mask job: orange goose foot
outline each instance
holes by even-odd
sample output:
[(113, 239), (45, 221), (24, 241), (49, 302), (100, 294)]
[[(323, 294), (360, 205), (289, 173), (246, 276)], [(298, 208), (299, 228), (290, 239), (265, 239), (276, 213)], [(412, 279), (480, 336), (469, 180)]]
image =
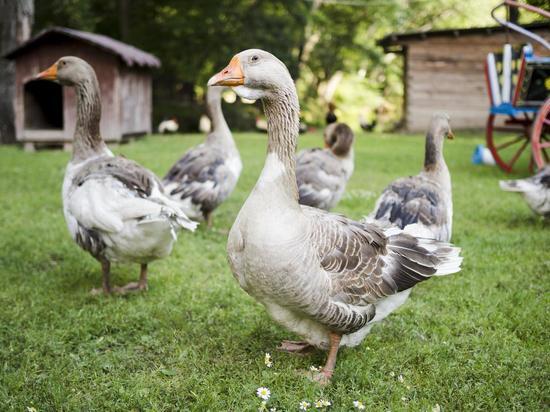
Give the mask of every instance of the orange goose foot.
[(124, 295), (129, 293), (145, 291), (148, 290), (147, 275), (147, 264), (141, 264), (140, 277), (139, 282), (131, 282), (122, 287), (116, 287), (114, 291), (118, 294)]

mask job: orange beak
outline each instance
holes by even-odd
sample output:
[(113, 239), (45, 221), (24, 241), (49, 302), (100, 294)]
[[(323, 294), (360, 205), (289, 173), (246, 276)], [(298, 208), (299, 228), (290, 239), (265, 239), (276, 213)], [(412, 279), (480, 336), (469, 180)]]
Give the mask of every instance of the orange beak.
[(452, 131), (450, 129), (447, 134), (447, 138), (451, 140), (453, 140), (455, 137)]
[(47, 69), (43, 71), (35, 76), (36, 79), (51, 80), (56, 80), (57, 78), (57, 63), (55, 63)]
[(243, 85), (245, 78), (241, 66), (239, 58), (236, 56), (234, 56), (227, 67), (225, 68), (217, 74), (210, 78), (207, 84), (209, 86), (236, 86)]

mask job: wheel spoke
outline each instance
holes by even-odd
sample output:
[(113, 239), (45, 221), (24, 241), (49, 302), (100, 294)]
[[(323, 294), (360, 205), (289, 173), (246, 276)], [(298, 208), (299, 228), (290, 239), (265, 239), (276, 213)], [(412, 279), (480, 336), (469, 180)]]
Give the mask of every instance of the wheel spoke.
[(494, 131), (502, 132), (512, 134), (520, 133), (521, 134), (525, 134), (525, 129), (521, 128), (500, 127), (499, 127), (494, 127), (493, 130)]
[(540, 143), (539, 147), (542, 148), (550, 148), (550, 142), (545, 142), (547, 143)]
[(522, 140), (526, 140), (525, 136), (521, 135), (520, 135), (515, 138), (515, 139), (501, 144), (494, 147), (498, 150), (502, 150), (503, 149), (519, 142)]
[(510, 168), (512, 168), (515, 163), (518, 159), (529, 143), (528, 139), (527, 141), (526, 139), (520, 148), (515, 154), (512, 158), (509, 163)]

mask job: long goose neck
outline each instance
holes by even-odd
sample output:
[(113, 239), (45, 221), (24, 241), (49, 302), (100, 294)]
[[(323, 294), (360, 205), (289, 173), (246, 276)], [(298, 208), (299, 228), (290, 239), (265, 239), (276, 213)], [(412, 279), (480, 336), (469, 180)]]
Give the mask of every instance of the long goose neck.
[(444, 137), (436, 132), (432, 131), (429, 131), (426, 136), (425, 151), (424, 170), (427, 172), (432, 172), (443, 171), (448, 170), (443, 155), (443, 143)]
[(207, 141), (213, 143), (222, 143), (233, 145), (232, 135), (222, 111), (221, 94), (222, 90), (213, 90), (209, 89), (207, 93), (207, 99), (206, 103), (207, 107), (207, 113), (211, 121), (212, 128), (210, 133), (207, 137)]
[(76, 85), (77, 105), (77, 115), (74, 139), (73, 159), (82, 160), (94, 155), (102, 152), (106, 147), (100, 133), (101, 103), (98, 82), (94, 73), (89, 78)]
[(271, 96), (265, 99), (263, 103), (267, 121), (268, 138), (267, 155), (268, 160), (263, 170), (273, 166), (268, 164), (269, 160), (274, 158), (279, 162), (282, 167), (282, 187), (292, 200), (298, 202), (298, 191), (295, 172), (296, 164), (295, 154), (299, 129), (299, 106), (297, 94), (293, 84), (290, 87), (274, 91)]

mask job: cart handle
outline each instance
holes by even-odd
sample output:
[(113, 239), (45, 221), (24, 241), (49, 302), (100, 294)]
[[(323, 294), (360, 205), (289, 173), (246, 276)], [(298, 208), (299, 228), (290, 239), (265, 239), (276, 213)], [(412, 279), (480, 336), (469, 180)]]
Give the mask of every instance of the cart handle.
[(538, 14), (544, 17), (550, 18), (550, 12), (548, 12), (539, 8), (512, 0), (505, 0), (499, 4), (491, 11), (491, 15), (495, 21), (496, 21), (501, 25), (509, 28), (539, 43), (544, 47), (550, 51), (550, 43), (540, 36), (536, 34), (531, 32), (520, 26), (495, 16), (495, 11), (501, 7), (506, 5), (514, 7), (526, 9), (527, 10)]

